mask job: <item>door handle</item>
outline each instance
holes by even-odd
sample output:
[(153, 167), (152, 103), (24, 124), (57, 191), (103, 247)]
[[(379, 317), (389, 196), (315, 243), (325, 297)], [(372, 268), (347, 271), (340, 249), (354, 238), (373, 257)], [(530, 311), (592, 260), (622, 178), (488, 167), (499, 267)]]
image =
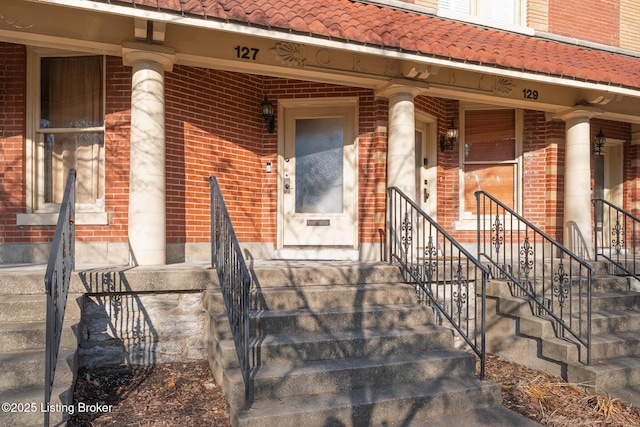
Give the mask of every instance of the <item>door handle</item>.
[(291, 187), (290, 184), (290, 179), (291, 178), (288, 177), (284, 178), (284, 194), (290, 194)]
[(423, 188), (423, 201), (426, 202), (427, 202), (428, 198), (430, 197), (430, 193), (428, 192), (427, 188)]

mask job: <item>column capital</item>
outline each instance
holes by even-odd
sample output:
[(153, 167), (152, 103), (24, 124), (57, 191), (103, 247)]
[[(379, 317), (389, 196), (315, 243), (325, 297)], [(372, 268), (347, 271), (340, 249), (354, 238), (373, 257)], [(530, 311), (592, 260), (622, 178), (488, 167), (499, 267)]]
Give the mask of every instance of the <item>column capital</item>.
[(409, 94), (414, 97), (422, 94), (428, 92), (428, 84), (410, 81), (406, 81), (402, 79), (393, 79), (389, 81), (382, 87), (376, 90), (375, 95), (376, 97), (385, 98), (389, 98), (395, 95), (402, 94)]
[(175, 50), (167, 47), (137, 42), (125, 42), (122, 46), (122, 50), (123, 64), (127, 66), (133, 66), (135, 63), (143, 61), (148, 61), (156, 63), (160, 65), (164, 71), (171, 71), (176, 60)]
[(553, 115), (553, 119), (558, 119), (566, 122), (569, 121), (573, 121), (583, 119), (585, 122), (594, 117), (604, 114), (604, 110), (600, 108), (591, 106), (577, 106), (572, 108), (559, 112)]

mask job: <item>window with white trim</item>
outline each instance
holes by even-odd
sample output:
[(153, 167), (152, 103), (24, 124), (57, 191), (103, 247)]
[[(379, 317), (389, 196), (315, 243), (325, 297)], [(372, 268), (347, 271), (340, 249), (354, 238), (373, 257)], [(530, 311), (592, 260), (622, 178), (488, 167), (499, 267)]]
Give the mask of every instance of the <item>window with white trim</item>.
[(524, 0), (439, 0), (439, 10), (463, 15), (467, 15), (477, 17), (483, 20), (506, 24), (521, 25), (522, 4)]
[[(105, 181), (104, 110), (104, 56), (70, 54), (65, 52), (45, 50), (29, 50), (28, 118), (29, 124), (27, 131), (27, 204), (28, 214), (49, 214), (58, 213), (69, 169), (73, 168), (77, 171), (76, 190), (76, 212), (99, 213), (104, 212)], [(22, 224), (49, 224), (50, 218), (43, 216), (44, 220), (22, 219)], [(104, 223), (106, 216), (94, 216), (84, 223)]]

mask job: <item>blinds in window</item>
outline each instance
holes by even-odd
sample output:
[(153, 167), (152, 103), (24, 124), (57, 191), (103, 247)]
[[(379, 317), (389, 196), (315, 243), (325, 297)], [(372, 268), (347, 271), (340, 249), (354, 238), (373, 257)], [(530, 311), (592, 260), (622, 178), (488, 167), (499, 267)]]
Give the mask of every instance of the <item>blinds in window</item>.
[(478, 0), (479, 6), (479, 16), (495, 21), (513, 24), (516, 24), (516, 9), (515, 0)]
[(471, 14), (471, 0), (439, 0), (439, 7), (444, 10), (461, 13), (467, 14)]

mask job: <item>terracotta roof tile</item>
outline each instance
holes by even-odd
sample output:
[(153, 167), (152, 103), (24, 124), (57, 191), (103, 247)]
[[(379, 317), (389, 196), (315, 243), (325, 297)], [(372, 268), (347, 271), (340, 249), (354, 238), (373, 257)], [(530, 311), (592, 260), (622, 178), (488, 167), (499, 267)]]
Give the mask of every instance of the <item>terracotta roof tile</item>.
[(181, 0), (181, 9), (182, 13), (191, 15), (200, 16), (204, 16), (204, 9), (200, 0)]
[(219, 19), (250, 25), (268, 26), (273, 30), (291, 31), (395, 50), (400, 49), (407, 52), (457, 61), (484, 64), (529, 72), (629, 87), (640, 88), (640, 59), (632, 57), (539, 39), (523, 35), (479, 27), (432, 16), (403, 11), (347, 0), (249, 0), (118, 0), (118, 4), (129, 3), (134, 7), (149, 7), (175, 13)]

